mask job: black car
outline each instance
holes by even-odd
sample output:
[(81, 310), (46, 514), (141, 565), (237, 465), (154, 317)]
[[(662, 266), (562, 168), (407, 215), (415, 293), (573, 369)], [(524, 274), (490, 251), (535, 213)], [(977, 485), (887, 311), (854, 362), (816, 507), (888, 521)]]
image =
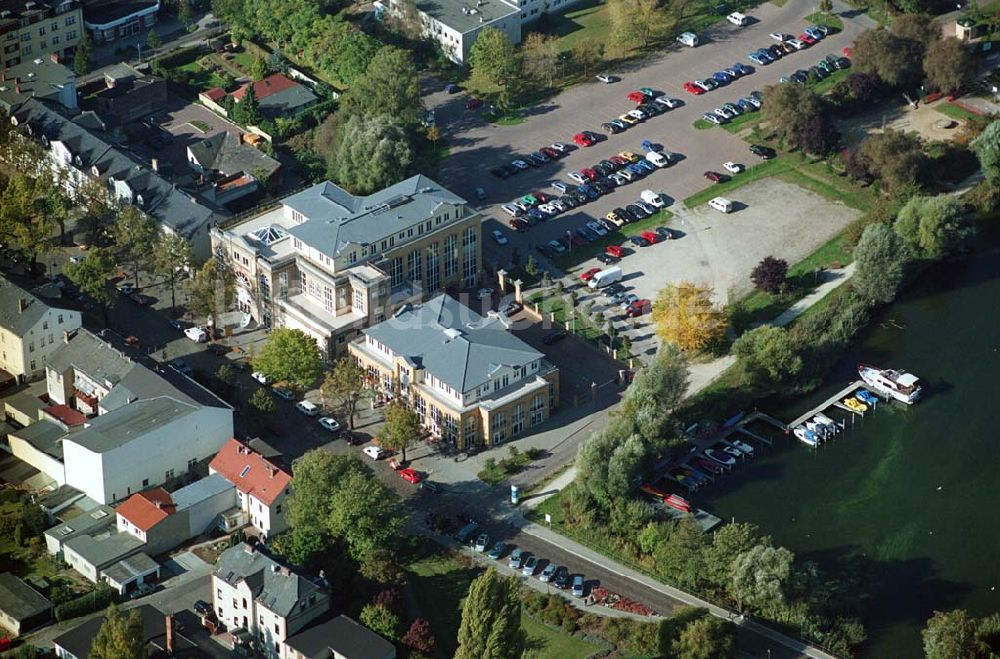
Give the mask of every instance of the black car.
[(625, 286), (620, 283), (614, 283), (609, 286), (605, 287), (602, 292), (605, 296), (610, 297), (625, 290)]
[(544, 345), (550, 345), (555, 343), (563, 339), (567, 336), (566, 332), (562, 330), (554, 330), (545, 336), (542, 341)]
[(766, 49), (768, 53), (770, 53), (775, 60), (780, 59), (785, 53), (784, 49), (779, 45), (776, 44)]
[(491, 175), (502, 180), (507, 178), (510, 176), (510, 172), (508, 171), (507, 167), (503, 166), (489, 170)]
[(578, 205), (587, 203), (589, 200), (588, 195), (580, 190), (576, 190), (570, 194), (576, 199)]
[(600, 161), (600, 164), (607, 168), (612, 172), (618, 172), (619, 166), (610, 160), (605, 159)]
[(762, 145), (753, 144), (749, 146), (749, 151), (763, 160), (768, 160), (773, 158), (778, 154), (772, 149)]
[(540, 166), (548, 162), (548, 160), (534, 154), (528, 154), (524, 159), (531, 165), (536, 166)]
[(809, 70), (810, 74), (821, 80), (829, 76), (829, 73), (824, 69), (818, 66), (812, 66)]
[(641, 236), (633, 236), (628, 240), (633, 244), (639, 247), (649, 246), (650, 242)]
[(558, 199), (569, 208), (574, 208), (580, 204), (578, 202), (574, 195), (566, 194)]
[(637, 205), (633, 204), (626, 205), (626, 210), (630, 212), (634, 216), (638, 217), (640, 219), (644, 219), (650, 215), (643, 209)]
[(613, 190), (613, 186), (608, 183), (604, 181), (594, 181), (591, 185), (597, 190), (599, 194), (604, 195), (609, 194)]
[(671, 240), (674, 236), (672, 231), (666, 227), (657, 227), (654, 232), (664, 240)]
[(193, 607), (196, 613), (203, 616), (211, 614), (213, 610), (211, 605), (205, 601), (200, 599), (195, 602), (194, 607)]
[(612, 212), (617, 216), (627, 223), (633, 221), (633, 219), (629, 213), (624, 209), (620, 207), (615, 207)]
[(839, 70), (850, 68), (851, 64), (850, 60), (846, 57), (840, 57), (834, 60), (834, 66)]
[(615, 134), (619, 133), (624, 130), (617, 125), (610, 123), (603, 123), (602, 127), (607, 133), (611, 134)]
[(600, 253), (596, 258), (600, 263), (607, 265), (612, 265), (620, 261), (619, 259), (610, 255), (605, 253)]
[(556, 570), (551, 582), (557, 589), (566, 589), (569, 584), (569, 574), (566, 567), (560, 566)]
[(657, 104), (654, 103), (640, 104), (637, 108), (650, 115), (655, 116), (661, 114), (665, 111), (663, 108)]
[(536, 250), (541, 254), (546, 257), (550, 257), (552, 256), (550, 247), (546, 244), (541, 244), (536, 246)]
[(791, 79), (801, 84), (805, 84), (808, 79), (808, 71), (804, 70), (798, 70), (789, 76)]
[(586, 137), (595, 142), (601, 141), (603, 139), (601, 135), (592, 131), (587, 130), (581, 132)]
[(596, 172), (602, 176), (605, 177), (612, 173), (607, 167), (600, 163), (596, 163), (590, 167)]

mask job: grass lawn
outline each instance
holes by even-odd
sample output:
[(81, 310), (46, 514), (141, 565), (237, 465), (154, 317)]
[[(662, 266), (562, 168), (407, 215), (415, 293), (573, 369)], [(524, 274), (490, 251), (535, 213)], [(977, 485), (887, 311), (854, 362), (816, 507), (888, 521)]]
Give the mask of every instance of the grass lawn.
[(250, 68), (256, 57), (255, 55), (244, 48), (238, 52), (234, 53), (231, 62), (244, 71), (245, 74), (249, 75)]
[(561, 295), (553, 295), (531, 298), (538, 303), (540, 312), (553, 314), (555, 321), (561, 325), (565, 324), (571, 317), (576, 319), (571, 328), (575, 333), (591, 341), (599, 341), (604, 335), (603, 330), (593, 325), (583, 312), (582, 305), (578, 305), (579, 312), (574, 315), (570, 314), (569, 292), (565, 292)]
[(935, 104), (934, 109), (939, 112), (950, 118), (961, 121), (966, 121), (976, 119), (978, 115), (950, 102), (946, 102)]
[(828, 92), (838, 83), (850, 74), (850, 69), (840, 69), (814, 85), (812, 87), (815, 93), (819, 95), (822, 95)]
[(832, 13), (816, 12), (807, 16), (804, 20), (811, 24), (824, 26), (834, 31), (839, 32), (843, 30), (843, 22), (841, 18)]
[(556, 265), (566, 273), (581, 262), (591, 258), (595, 255), (604, 252), (607, 246), (614, 244), (623, 244), (627, 238), (655, 228), (671, 219), (673, 215), (669, 210), (661, 209), (656, 214), (639, 221), (623, 225), (618, 230), (587, 244), (567, 252), (555, 259)]
[[(461, 605), (470, 584), (481, 571), (464, 568), (451, 558), (440, 554), (432, 554), (423, 557), (407, 566), (414, 595), (420, 610), (419, 615), (427, 619), (437, 640), (437, 657), (453, 657), (457, 646), (457, 635), (461, 620)], [(528, 637), (528, 650), (523, 656), (527, 658), (582, 659), (601, 649), (597, 645), (571, 636), (557, 629), (545, 625), (527, 616), (522, 615), (522, 626)]]
[(549, 27), (544, 32), (558, 38), (558, 47), (561, 52), (570, 51), (580, 42), (588, 39), (592, 39), (603, 45), (610, 30), (610, 21), (606, 4), (596, 2), (589, 0), (582, 5), (568, 12), (561, 14), (548, 15), (546, 20), (550, 21)]
[(793, 158), (781, 154), (779, 157), (750, 166), (741, 173), (733, 175), (728, 181), (715, 184), (685, 199), (684, 203), (689, 208), (706, 203), (711, 199), (756, 180), (770, 176), (786, 171), (794, 166), (792, 162)]
[(693, 128), (700, 130), (706, 130), (711, 128), (715, 125), (703, 118), (698, 118), (693, 124)]

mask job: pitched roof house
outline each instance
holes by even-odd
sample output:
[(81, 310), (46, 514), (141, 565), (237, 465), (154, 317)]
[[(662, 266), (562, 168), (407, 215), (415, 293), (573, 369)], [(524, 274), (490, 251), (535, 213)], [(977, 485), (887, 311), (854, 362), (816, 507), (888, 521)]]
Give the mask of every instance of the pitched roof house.
[(292, 475), (236, 438), (231, 438), (209, 464), (209, 472), (221, 476), (234, 485), (238, 493), (239, 506), (249, 517), (250, 523), (264, 536), (275, 535), (288, 527), (285, 518), (285, 503), (290, 490)]

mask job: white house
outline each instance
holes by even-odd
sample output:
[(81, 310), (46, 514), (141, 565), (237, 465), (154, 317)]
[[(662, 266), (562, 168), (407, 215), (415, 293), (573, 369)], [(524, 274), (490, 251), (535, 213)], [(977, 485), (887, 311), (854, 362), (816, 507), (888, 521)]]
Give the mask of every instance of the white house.
[(243, 628), (257, 638), (258, 646), (268, 659), (285, 659), (292, 656), (284, 641), (329, 609), (329, 596), (320, 586), (297, 574), (244, 543), (226, 551), (220, 556), (212, 577), (213, 606), (219, 620), (231, 630)]
[[(54, 307), (4, 278), (0, 278), (0, 367), (20, 382), (42, 374), (46, 358), (62, 344), (63, 332), (77, 330), (81, 325), (81, 315), (79, 311)], [(5, 378), (0, 373), (0, 383)]]
[(238, 496), (239, 507), (247, 514), (250, 523), (264, 537), (275, 535), (286, 529), (286, 499), (290, 492), (291, 475), (237, 439), (231, 438), (209, 464), (209, 473), (220, 475), (235, 486)]

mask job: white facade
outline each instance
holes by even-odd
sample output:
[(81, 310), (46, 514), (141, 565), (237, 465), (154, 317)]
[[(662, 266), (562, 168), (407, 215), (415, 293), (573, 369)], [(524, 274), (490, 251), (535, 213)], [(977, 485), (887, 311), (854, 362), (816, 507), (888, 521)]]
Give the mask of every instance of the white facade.
[(20, 460), (28, 464), (48, 476), (60, 486), (66, 484), (64, 464), (56, 458), (38, 449), (29, 442), (18, 437), (14, 434), (8, 434), (8, 441), (12, 454)]
[(284, 493), (278, 495), (273, 503), (269, 505), (252, 495), (239, 492), (240, 507), (248, 516), (250, 524), (266, 537), (271, 537), (278, 534), (287, 529), (287, 523), (284, 504), (286, 497)]
[(233, 434), (233, 417), (230, 409), (207, 407), (199, 407), (176, 419), (165, 419), (162, 425), (110, 450), (99, 452), (91, 450), (76, 442), (72, 435), (63, 441), (64, 461), (66, 468), (66, 483), (80, 490), (96, 501), (106, 504), (126, 498), (133, 493), (165, 482), (188, 471), (194, 464), (215, 454)]
[[(55, 308), (49, 308), (27, 332), (19, 335), (0, 325), (0, 367), (15, 376), (21, 381), (41, 374), (44, 369), (44, 362), (51, 352), (62, 345), (62, 332), (77, 330), (81, 325), (81, 314), (77, 311)], [(43, 304), (39, 301), (33, 301), (29, 304)]]

